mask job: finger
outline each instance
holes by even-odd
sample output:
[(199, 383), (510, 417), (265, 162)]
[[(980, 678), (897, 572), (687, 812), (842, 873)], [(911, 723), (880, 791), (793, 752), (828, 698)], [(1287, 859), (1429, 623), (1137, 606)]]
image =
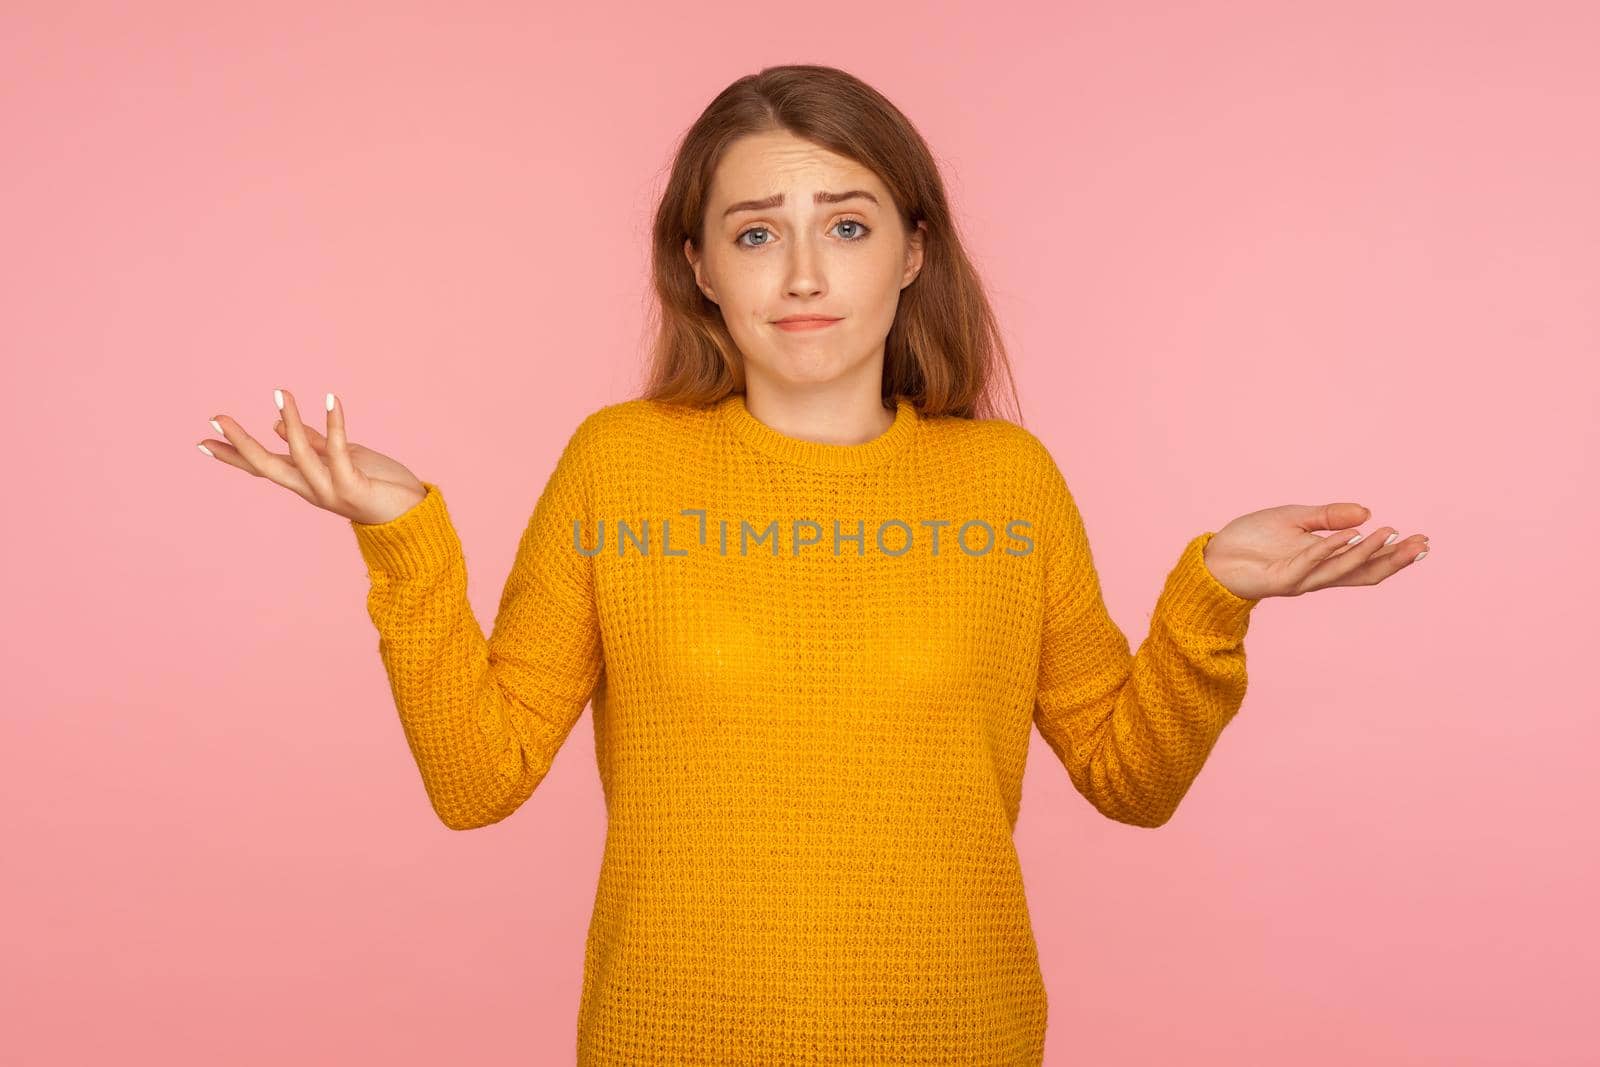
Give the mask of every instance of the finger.
[[(1408, 546), (1406, 541), (1400, 539), (1398, 533), (1390, 535), (1380, 547), (1372, 554), (1371, 559), (1385, 559), (1398, 552), (1406, 550)], [(1350, 546), (1346, 544), (1341, 544), (1334, 551), (1329, 558), (1336, 558), (1349, 550)], [(1427, 540), (1426, 535), (1414, 535), (1422, 538), (1425, 548)], [(1366, 542), (1358, 542), (1357, 547)]]
[(1415, 553), (1418, 541), (1424, 551), (1427, 547), (1428, 541), (1427, 535), (1423, 534), (1412, 535), (1406, 538), (1400, 538), (1398, 534), (1392, 534), (1378, 550), (1373, 553), (1369, 560), (1386, 560), (1401, 554)]
[(1366, 565), (1371, 558), (1384, 547), (1385, 540), (1394, 530), (1389, 527), (1380, 527), (1372, 535), (1364, 536), (1353, 544), (1341, 536), (1330, 540), (1344, 540), (1345, 551), (1336, 556), (1331, 553), (1314, 564), (1300, 582), (1305, 592), (1334, 585), (1355, 584), (1359, 583), (1347, 580), (1351, 574)]
[(1338, 586), (1374, 585), (1386, 579), (1417, 560), (1429, 550), (1426, 535), (1414, 535), (1373, 553), (1364, 561), (1338, 579), (1327, 584)]
[[(1296, 595), (1320, 588), (1344, 574), (1341, 564), (1353, 549), (1371, 549), (1359, 529), (1352, 527), (1317, 537), (1317, 540), (1292, 555), (1284, 567)], [(1360, 565), (1360, 557), (1354, 564)]]
[(1354, 528), (1371, 517), (1371, 510), (1362, 505), (1351, 502), (1335, 502), (1316, 507), (1307, 508), (1302, 518), (1301, 527), (1308, 532), (1319, 530), (1343, 531), (1347, 528)]
[(201, 445), (218, 460), (245, 471), (253, 476), (262, 477), (291, 490), (311, 501), (310, 488), (289, 457), (266, 450), (230, 416), (218, 415), (212, 419), (212, 425), (224, 435), (227, 443), (208, 440)]
[(1337, 558), (1351, 550), (1352, 547), (1357, 547), (1366, 544), (1366, 538), (1356, 542), (1354, 546), (1350, 543), (1352, 538), (1361, 532), (1357, 528), (1353, 528), (1323, 536), (1325, 540), (1331, 540), (1335, 546), (1325, 559), (1332, 559)]
[[(326, 447), (326, 438), (320, 433), (308, 426), (303, 426), (308, 442), (319, 454), (323, 453)], [(287, 428), (281, 418), (274, 423), (273, 430), (281, 438), (287, 442)]]
[(350, 455), (345, 428), (342, 402), (330, 391), (326, 396), (327, 422), (326, 456), (335, 485), (346, 491), (357, 488), (362, 480)]
[(313, 501), (324, 506), (333, 500), (333, 491), (330, 472), (309, 442), (293, 396), (288, 390), (274, 389), (274, 401), (282, 412), (286, 428), (286, 436), (294, 463), (314, 493)]
[(1316, 541), (1289, 559), (1286, 569), (1295, 588), (1305, 592), (1318, 586), (1308, 584), (1308, 579), (1320, 567), (1327, 565), (1331, 561), (1348, 553), (1351, 548), (1360, 546), (1363, 542), (1357, 541), (1354, 546), (1349, 543), (1361, 534), (1358, 529), (1352, 527), (1324, 536), (1319, 536)]

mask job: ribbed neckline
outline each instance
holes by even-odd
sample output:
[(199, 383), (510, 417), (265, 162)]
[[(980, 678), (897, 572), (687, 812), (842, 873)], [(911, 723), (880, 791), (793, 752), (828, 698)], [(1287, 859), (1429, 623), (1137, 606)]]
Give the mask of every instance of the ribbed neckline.
[(718, 410), (738, 437), (763, 453), (783, 461), (817, 470), (858, 471), (881, 463), (903, 448), (914, 433), (920, 419), (913, 401), (903, 396), (896, 397), (896, 417), (889, 428), (871, 441), (850, 445), (814, 442), (785, 435), (762, 422), (747, 409), (744, 393), (733, 393), (718, 403)]

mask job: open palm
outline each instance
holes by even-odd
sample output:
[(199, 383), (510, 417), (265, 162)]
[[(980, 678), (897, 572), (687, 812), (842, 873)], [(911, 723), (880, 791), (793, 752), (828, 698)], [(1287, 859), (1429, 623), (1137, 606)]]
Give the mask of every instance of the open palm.
[[(1293, 597), (1322, 588), (1377, 584), (1428, 553), (1427, 535), (1413, 535), (1401, 541), (1393, 527), (1381, 527), (1369, 538), (1360, 535), (1355, 525), (1370, 516), (1370, 510), (1359, 504), (1343, 502), (1314, 506), (1284, 505), (1253, 512), (1235, 519), (1214, 534), (1204, 548), (1205, 565), (1223, 586), (1242, 598)], [(1336, 530), (1328, 536), (1317, 535), (1316, 530)]]
[(366, 525), (387, 522), (401, 515), (423, 499), (427, 490), (414, 473), (397, 460), (346, 439), (342, 405), (332, 393), (327, 394), (327, 435), (317, 432), (301, 422), (293, 396), (286, 390), (275, 390), (274, 398), (283, 415), (273, 430), (289, 444), (289, 455), (268, 451), (229, 416), (219, 415), (211, 421), (227, 442), (202, 441), (201, 450), (221, 461), (289, 489), (316, 506)]

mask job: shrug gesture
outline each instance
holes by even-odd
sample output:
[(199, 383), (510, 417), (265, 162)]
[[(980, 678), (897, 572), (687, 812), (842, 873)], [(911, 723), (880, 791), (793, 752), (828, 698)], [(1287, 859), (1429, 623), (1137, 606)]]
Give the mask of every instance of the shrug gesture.
[(285, 487), (320, 508), (362, 524), (381, 524), (399, 517), (422, 500), (427, 492), (420, 480), (401, 463), (364, 446), (347, 441), (341, 404), (332, 392), (326, 394), (327, 432), (326, 437), (301, 422), (293, 396), (286, 390), (274, 390), (274, 400), (283, 417), (274, 425), (274, 431), (289, 444), (289, 455), (268, 451), (230, 417), (221, 414), (210, 421), (227, 442), (200, 442), (199, 449), (225, 463)]

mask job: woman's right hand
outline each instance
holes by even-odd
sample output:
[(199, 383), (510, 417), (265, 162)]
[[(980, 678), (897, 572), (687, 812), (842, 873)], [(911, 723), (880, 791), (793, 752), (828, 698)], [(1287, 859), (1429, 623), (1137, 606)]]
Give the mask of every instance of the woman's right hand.
[(292, 395), (286, 390), (275, 390), (275, 400), (283, 415), (273, 430), (289, 444), (289, 455), (268, 451), (229, 416), (219, 415), (211, 421), (228, 443), (204, 441), (199, 448), (223, 462), (286, 487), (316, 506), (362, 524), (380, 524), (394, 520), (423, 500), (427, 490), (413, 473), (397, 461), (361, 445), (347, 442), (341, 402), (331, 393), (327, 394), (327, 436), (302, 424)]

